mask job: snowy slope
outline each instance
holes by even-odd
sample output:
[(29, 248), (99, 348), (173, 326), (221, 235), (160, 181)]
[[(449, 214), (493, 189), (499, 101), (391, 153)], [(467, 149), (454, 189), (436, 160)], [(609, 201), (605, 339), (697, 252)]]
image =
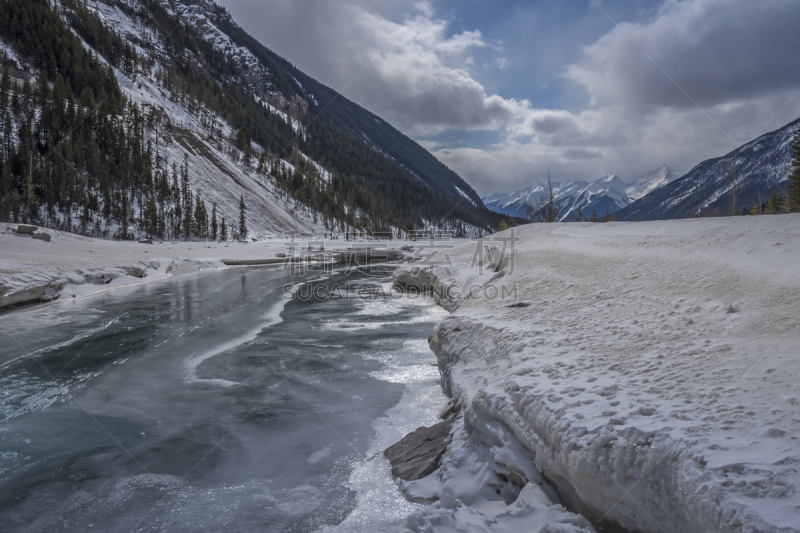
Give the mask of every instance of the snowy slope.
[(723, 156), (703, 161), (682, 177), (652, 192), (618, 213), (618, 220), (635, 220), (639, 217), (646, 220), (678, 218), (700, 214), (730, 214), (732, 207), (732, 193), (735, 175), (737, 186), (737, 212), (766, 200), (774, 190), (785, 192), (788, 169), (791, 159), (791, 147), (793, 135), (800, 127), (799, 119), (779, 129), (763, 135)]
[(612, 214), (631, 203), (625, 192), (626, 184), (614, 174), (610, 174), (597, 180), (570, 196), (562, 200), (563, 209), (561, 219), (563, 221), (571, 220), (580, 205), (585, 217), (595, 212), (601, 217), (607, 213)]
[[(313, 221), (313, 213), (299, 206), (295, 209), (293, 200), (282, 199), (274, 183), (266, 175), (260, 175), (233, 162), (228, 155), (221, 152), (210, 137), (202, 133), (203, 125), (198, 116), (163, 95), (161, 89), (151, 80), (140, 77), (136, 83), (120, 72), (116, 71), (118, 82), (124, 94), (134, 102), (158, 107), (165, 110), (176, 124), (172, 141), (158, 147), (159, 152), (170, 161), (183, 162), (185, 156), (189, 166), (190, 183), (193, 190), (199, 192), (208, 205), (216, 202), (220, 218), (225, 218), (229, 225), (238, 220), (238, 203), (240, 197), (244, 197), (248, 206), (247, 219), (248, 228), (253, 236), (272, 234), (280, 235), (287, 232), (322, 233), (326, 231), (322, 225)], [(230, 128), (223, 120), (214, 118), (223, 133), (230, 133)]]
[[(238, 217), (239, 197), (246, 199), (248, 232), (255, 237), (288, 233), (353, 233), (353, 228), (333, 217), (345, 218), (362, 227), (368, 227), (374, 214), (349, 205), (350, 199), (342, 199), (333, 179), (339, 160), (317, 149), (312, 157), (302, 152), (302, 142), (310, 138), (301, 121), (316, 106), (315, 116), (330, 123), (332, 118), (319, 116), (324, 109), (348, 110), (374, 116), (291, 67), (241, 30), (224, 8), (209, 0), (175, 0), (157, 5), (146, 0), (88, 0), (85, 5), (91, 13), (134, 48), (139, 61), (113, 67), (83, 38), (83, 46), (113, 70), (127, 103), (134, 103), (146, 121), (143, 137), (164, 160), (165, 168), (187, 163), (191, 193), (199, 193), (210, 213), (213, 202), (230, 227)], [(483, 234), (493, 226), (496, 217), (484, 208), (473, 189), (423, 149), (376, 117), (369, 133), (378, 140), (366, 143), (392, 161), (369, 178), (380, 184), (385, 172), (397, 179), (417, 180), (434, 191), (415, 190), (415, 194), (436, 196), (422, 221), (415, 220), (406, 206), (395, 206), (392, 216), (404, 210), (401, 220), (406, 230), (412, 224), (439, 229), (454, 229), (463, 235)], [(204, 97), (209, 106), (194, 100), (192, 93), (181, 86), (183, 79), (170, 73), (188, 67), (211, 81), (211, 92), (221, 89), (217, 102)], [(256, 133), (241, 124), (242, 101), (249, 98), (269, 111)], [(14, 43), (3, 43), (1, 52), (10, 64), (35, 75), (38, 67), (14, 54)], [(137, 226), (142, 207), (132, 200), (133, 216), (127, 232), (136, 237), (143, 232)], [(337, 209), (314, 212), (302, 203), (319, 207), (328, 193), (337, 199)], [(174, 28), (163, 27), (166, 21), (175, 26), (185, 25), (191, 37), (176, 41)], [(245, 161), (241, 135), (252, 136), (252, 160)], [(269, 176), (270, 168), (298, 170), (303, 176)], [(75, 13), (54, 3), (53, 8), (68, 24)], [(353, 124), (342, 124), (337, 138), (348, 138)], [(452, 202), (433, 190), (462, 202), (456, 212)], [(230, 63), (211, 53), (207, 45), (224, 55)], [(158, 209), (171, 210), (171, 200)], [(406, 172), (393, 174), (395, 165)], [(113, 233), (118, 225), (106, 222)], [(288, 190), (278, 187), (278, 177)], [(309, 184), (303, 191), (297, 182)], [(378, 200), (385, 193), (378, 187)], [(367, 136), (364, 129), (357, 138)], [(366, 145), (356, 149), (370, 151)]]
[(666, 165), (662, 165), (661, 167), (650, 172), (625, 188), (625, 192), (632, 202), (645, 196), (651, 192), (672, 182), (682, 176)]
[[(452, 264), (432, 270), (420, 262), (401, 267), (395, 274), (397, 281), (427, 283), (451, 289), (444, 298), (454, 310), (431, 341), (447, 389), (451, 391), (465, 424), (456, 428), (441, 471), (403, 488), (412, 496), (439, 497), (451, 511), (434, 508), (409, 520), (410, 524), (439, 522), (450, 531), (506, 530), (516, 505), (512, 497), (473, 509), (468, 496), (488, 488), (523, 495), (541, 472), (558, 494), (549, 501), (558, 501), (589, 519), (592, 524), (614, 526), (645, 533), (738, 532), (800, 532), (799, 483), (800, 391), (797, 384), (800, 292), (795, 266), (800, 263), (800, 214), (631, 224), (548, 224), (517, 227), (514, 254), (482, 264), (474, 260), (476, 242), (448, 251)], [(483, 528), (473, 528), (460, 519), (481, 516)], [(486, 240), (486, 246), (502, 247), (502, 242)], [(510, 230), (494, 237), (511, 237)], [(461, 469), (447, 462), (460, 461)]]
[[(321, 223), (314, 221), (314, 214), (290, 198), (283, 198), (275, 184), (265, 175), (261, 175), (231, 159), (230, 155), (219, 150), (220, 142), (233, 135), (232, 129), (223, 119), (203, 108), (190, 110), (146, 73), (137, 73), (134, 80), (118, 69), (114, 69), (120, 88), (131, 101), (145, 108), (161, 109), (173, 125), (174, 135), (166, 140), (151, 135), (159, 152), (170, 162), (182, 163), (187, 158), (191, 189), (199, 192), (208, 205), (216, 203), (220, 218), (225, 218), (229, 226), (238, 220), (238, 203), (240, 197), (244, 197), (248, 206), (247, 217), (248, 228), (252, 236), (277, 235), (292, 232), (320, 234), (327, 231)], [(208, 22), (202, 12), (204, 3), (188, 6), (175, 4), (186, 23), (202, 29), (205, 37), (241, 65), (248, 65), (251, 73), (258, 71), (257, 59), (245, 49), (233, 45), (229, 38)], [(143, 32), (141, 27), (117, 6), (96, 1), (87, 3), (107, 25), (133, 42), (144, 40), (155, 44), (158, 55), (167, 53), (160, 45), (160, 36), (156, 33)], [(287, 114), (271, 108), (298, 132), (300, 124)], [(321, 166), (314, 163), (323, 176), (330, 176)], [(132, 0), (128, 5), (137, 6)]]

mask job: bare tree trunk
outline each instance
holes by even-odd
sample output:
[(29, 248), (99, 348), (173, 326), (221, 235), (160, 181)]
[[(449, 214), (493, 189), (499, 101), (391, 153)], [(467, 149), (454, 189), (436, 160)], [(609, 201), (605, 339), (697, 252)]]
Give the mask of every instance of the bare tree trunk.
[(540, 194), (536, 200), (530, 201), (524, 206), (524, 211), (527, 218), (534, 222), (551, 223), (559, 221), (562, 214), (563, 208), (554, 191), (549, 171), (547, 172), (547, 182), (544, 191)]

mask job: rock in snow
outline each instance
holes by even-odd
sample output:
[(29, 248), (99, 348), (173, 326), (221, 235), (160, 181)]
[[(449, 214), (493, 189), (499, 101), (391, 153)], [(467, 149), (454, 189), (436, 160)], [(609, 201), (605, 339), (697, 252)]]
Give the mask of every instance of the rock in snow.
[[(634, 223), (529, 225), (515, 229), (519, 242), (500, 279), (479, 274), (474, 262), (476, 242), (465, 243), (447, 251), (452, 264), (428, 270), (422, 260), (401, 267), (394, 277), (410, 284), (416, 272), (425, 273), (418, 282), (452, 289), (451, 313), (431, 340), (445, 387), (462, 410), (440, 468), (425, 478), (400, 484), (405, 494), (414, 500), (438, 502), (409, 517), (406, 527), (414, 531), (587, 531), (594, 527), (644, 532), (800, 532), (800, 445), (800, 392), (798, 388), (800, 317), (800, 214)], [(481, 291), (463, 289), (483, 284)], [(493, 238), (509, 237), (511, 229)]]
[(441, 465), (441, 459), (450, 441), (450, 431), (456, 418), (452, 418), (430, 427), (421, 427), (405, 436), (402, 440), (387, 449), (384, 454), (392, 465), (392, 474), (402, 480), (411, 481), (423, 478), (435, 471)]
[(16, 232), (21, 235), (31, 235), (38, 230), (37, 226), (28, 225), (24, 224), (19, 224), (17, 228)]

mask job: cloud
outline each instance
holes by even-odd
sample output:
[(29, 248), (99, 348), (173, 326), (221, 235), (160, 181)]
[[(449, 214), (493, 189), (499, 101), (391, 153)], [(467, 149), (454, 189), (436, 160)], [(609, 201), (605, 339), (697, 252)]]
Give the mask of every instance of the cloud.
[[(800, 63), (793, 58), (800, 45), (796, 23), (800, 18), (800, 2), (789, 0), (667, 0), (639, 23), (621, 22), (583, 48), (576, 48), (570, 64), (553, 66), (571, 96), (569, 109), (545, 109), (527, 99), (513, 99), (489, 92), (479, 77), (510, 67), (506, 57), (516, 57), (501, 43), (491, 42), (478, 30), (452, 32), (450, 22), (430, 0), (411, 3), (398, 0), (270, 0), (222, 0), (236, 18), (255, 37), (311, 75), (384, 118), (414, 138), (462, 176), (482, 194), (528, 186), (550, 171), (555, 179), (595, 179), (613, 171), (629, 182), (664, 163), (682, 172), (707, 158), (721, 155), (756, 136), (800, 117)], [(492, 144), (449, 146), (438, 133), (488, 129), (494, 133)], [(593, 2), (586, 7), (588, 15), (608, 21), (603, 2)], [(563, 50), (555, 50), (553, 57), (569, 57)]]
[(598, 150), (576, 148), (571, 148), (564, 151), (564, 156), (571, 160), (576, 160), (597, 159), (603, 156)]
[[(417, 136), (428, 136), (450, 129), (496, 129), (512, 117), (512, 105), (498, 96), (487, 94), (482, 84), (476, 81), (468, 70), (474, 62), (470, 55), (473, 50), (495, 46), (485, 42), (480, 30), (450, 34), (448, 20), (437, 17), (430, 1), (409, 4), (398, 0), (367, 3), (354, 0), (274, 0), (266, 4), (249, 0), (226, 0), (225, 4), (256, 38), (344, 95), (382, 116), (405, 132)], [(264, 21), (258, 28), (247, 27), (247, 20)]]
[[(800, 47), (800, 33), (797, 29), (800, 18), (800, 2), (784, 0), (683, 0), (667, 0), (651, 21), (640, 25), (625, 23), (616, 25), (608, 34), (584, 49), (582, 60), (566, 69), (566, 77), (584, 87), (595, 105), (619, 104), (649, 106), (688, 107), (714, 105), (798, 87), (800, 83), (800, 65), (795, 56)], [(602, 5), (593, 6), (604, 13)]]
[(722, 155), (753, 138), (784, 125), (800, 115), (800, 96), (796, 97), (798, 88), (779, 93), (699, 108), (654, 107), (643, 114), (635, 107), (607, 106), (575, 112), (530, 109), (520, 113), (525, 116), (508, 126), (508, 133), (500, 142), (485, 148), (437, 148), (433, 154), (468, 181), (481, 195), (518, 189), (539, 182), (549, 169), (555, 181), (575, 179), (594, 180), (612, 172), (616, 173), (625, 181), (632, 181), (665, 163), (681, 173), (708, 158)]
[[(629, 182), (664, 163), (684, 172), (707, 158), (722, 155), (743, 143), (800, 117), (800, 66), (792, 51), (800, 49), (800, 35), (795, 26), (800, 17), (800, 3), (780, 0), (753, 2), (741, 0), (668, 0), (647, 20), (640, 24), (620, 23), (581, 51), (578, 61), (564, 69), (564, 77), (585, 91), (589, 102), (585, 109), (563, 110), (536, 109), (526, 101), (518, 102), (513, 118), (504, 126), (505, 140), (479, 154), (465, 149), (438, 150), (435, 155), (470, 181), (481, 194), (525, 186), (549, 168), (557, 179), (594, 179), (613, 171)], [(602, 2), (589, 6), (605, 17)], [(486, 175), (486, 160), (495, 160), (492, 172)]]

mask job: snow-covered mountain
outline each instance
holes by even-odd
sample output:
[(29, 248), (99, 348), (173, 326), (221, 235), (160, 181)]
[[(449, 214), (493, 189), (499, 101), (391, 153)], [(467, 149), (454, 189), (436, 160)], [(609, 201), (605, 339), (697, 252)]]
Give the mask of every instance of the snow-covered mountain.
[[(610, 174), (593, 182), (579, 181), (553, 182), (554, 190), (556, 197), (563, 207), (561, 220), (571, 220), (580, 205), (584, 215), (588, 216), (595, 210), (599, 216), (614, 213), (630, 204), (630, 200), (625, 192), (626, 184), (614, 174)], [(526, 205), (534, 202), (545, 189), (545, 185), (541, 184), (534, 185), (508, 194), (496, 193), (483, 198), (484, 206), (496, 212), (515, 217), (526, 218)]]
[[(562, 220), (570, 221), (579, 204), (586, 217), (595, 209), (600, 217), (607, 212), (619, 220), (649, 220), (701, 215), (728, 215), (733, 207), (733, 184), (736, 175), (736, 210), (740, 211), (766, 201), (774, 190), (785, 191), (787, 171), (791, 161), (791, 147), (794, 134), (800, 129), (800, 118), (775, 131), (765, 134), (721, 157), (704, 161), (682, 176), (665, 164), (628, 185), (612, 174), (591, 183), (576, 181), (554, 183), (557, 197), (565, 208)], [(525, 218), (525, 204), (534, 200), (544, 187), (538, 184), (509, 194), (495, 193), (483, 198), (484, 204), (490, 209), (502, 214)]]
[(651, 192), (672, 182), (681, 177), (681, 174), (677, 173), (665, 164), (659, 168), (648, 173), (644, 176), (640, 178), (635, 182), (626, 186), (625, 191), (632, 202), (645, 196)]
[(617, 175), (612, 173), (591, 183), (569, 196), (562, 199), (562, 213), (561, 220), (572, 220), (580, 205), (584, 218), (595, 213), (600, 217), (608, 214), (613, 214), (630, 204), (630, 200), (625, 192), (626, 185)]
[(785, 191), (788, 168), (791, 161), (791, 148), (793, 136), (800, 127), (799, 119), (775, 131), (765, 134), (721, 157), (707, 160), (697, 165), (685, 175), (651, 192), (617, 213), (618, 220), (644, 220), (667, 219), (701, 215), (729, 215), (733, 210), (733, 198), (734, 176), (736, 185), (736, 212), (767, 200), (774, 190)]
[[(104, 190), (95, 187), (91, 169), (76, 168), (75, 173), (89, 172), (88, 189), (70, 195), (88, 204), (43, 208), (41, 213), (19, 213), (19, 196), (25, 193), (22, 175), (13, 177), (14, 197), (0, 198), (0, 216), (13, 221), (48, 221), (62, 228), (74, 228), (81, 218), (114, 234), (123, 225), (130, 224), (129, 236), (143, 232), (145, 208), (152, 204), (151, 217), (162, 221), (175, 215), (184, 199), (204, 203), (230, 224), (237, 220), (240, 197), (247, 203), (247, 224), (251, 234), (322, 233), (423, 228), (452, 229), (468, 235), (494, 228), (500, 219), (482, 205), (476, 191), (424, 149), (375, 115), (301, 72), (248, 35), (223, 8), (210, 0), (68, 0), (52, 3), (35, 0), (36, 17), (58, 27), (61, 42), (67, 32), (78, 38), (77, 53), (91, 55), (94, 79), (112, 73), (101, 95), (96, 81), (85, 95), (86, 83), (58, 53), (48, 54), (47, 36), (34, 32), (25, 43), (8, 29), (0, 31), (0, 67), (10, 67), (11, 87), (19, 87), (47, 71), (51, 85), (56, 72), (82, 101), (103, 103), (107, 94), (119, 95), (119, 120), (135, 125), (125, 131), (150, 163), (153, 175), (136, 177), (136, 182), (115, 181)], [(51, 146), (42, 142), (32, 160), (35, 168), (53, 168)], [(173, 182), (174, 167), (187, 168), (188, 187), (173, 194), (163, 182)], [(40, 116), (41, 111), (32, 106), (10, 119), (15, 133), (25, 116)], [(42, 175), (34, 186), (43, 201), (49, 201), (48, 176)], [(24, 0), (15, 0), (2, 9), (12, 18), (26, 9)], [(38, 137), (44, 126), (34, 121), (30, 126)], [(121, 217), (118, 206), (123, 202), (130, 211)], [(64, 138), (69, 139), (74, 128), (65, 128)], [(54, 101), (54, 108), (72, 104)]]
[[(495, 212), (515, 217), (526, 218), (525, 209), (527, 204), (535, 202), (536, 198), (544, 191), (545, 185), (538, 183), (529, 187), (515, 191), (511, 193), (494, 193), (481, 199), (485, 206)], [(569, 196), (589, 185), (589, 182), (579, 181), (568, 181), (563, 183), (559, 182), (553, 183), (555, 193), (558, 198), (563, 198)]]

